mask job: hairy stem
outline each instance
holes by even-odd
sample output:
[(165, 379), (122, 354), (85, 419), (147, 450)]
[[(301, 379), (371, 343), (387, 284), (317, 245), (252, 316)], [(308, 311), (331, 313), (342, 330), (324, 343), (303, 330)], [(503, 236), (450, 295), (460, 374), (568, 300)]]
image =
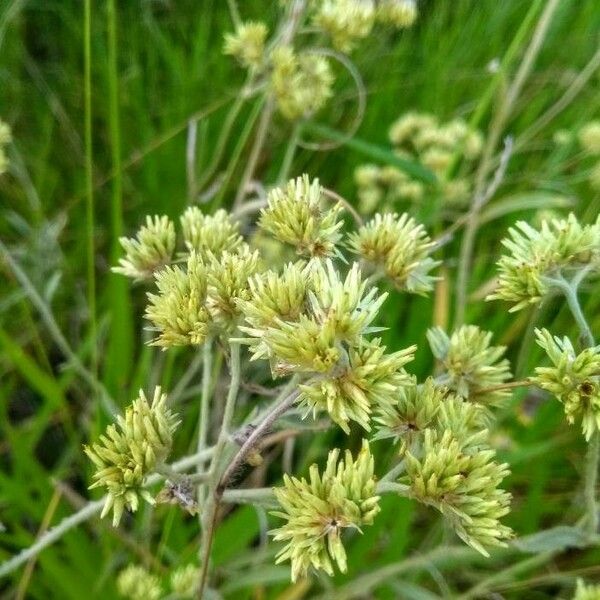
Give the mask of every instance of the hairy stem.
[[(223, 493), (221, 501), (234, 504), (253, 504), (267, 506), (276, 505), (276, 500), (273, 488), (269, 488), (227, 489)], [(377, 485), (376, 489), (377, 493), (393, 493), (404, 496), (408, 496), (410, 491), (410, 486), (386, 480), (384, 477)]]
[[(0, 578), (9, 574), (38, 554), (43, 550), (57, 541), (65, 534), (75, 527), (98, 515), (102, 511), (107, 495), (98, 500), (90, 502), (73, 514), (65, 518), (57, 525), (39, 537), (36, 542), (0, 565)], [(176, 472), (184, 471), (196, 465), (199, 461), (203, 462), (213, 454), (213, 448), (207, 448), (201, 453), (188, 456), (170, 465), (170, 469)], [(157, 473), (148, 478), (146, 485), (154, 485), (164, 477)]]
[(600, 451), (600, 433), (596, 430), (589, 441), (586, 455), (584, 481), (584, 496), (586, 508), (586, 523), (590, 537), (594, 536), (597, 532), (598, 528), (598, 510), (596, 492)]
[(230, 463), (223, 474), (220, 480), (217, 491), (221, 494), (228, 484), (234, 474), (245, 461), (248, 455), (256, 446), (277, 419), (292, 407), (298, 396), (298, 392), (294, 390), (274, 404), (261, 421), (252, 431)]
[(220, 476), (219, 468), (229, 437), (229, 432), (237, 398), (241, 379), (240, 346), (239, 342), (230, 341), (230, 369), (231, 379), (226, 401), (220, 432), (214, 451), (209, 472), (208, 491), (208, 497), (204, 508), (202, 522), (202, 537), (200, 550), (201, 562), (201, 568), (199, 592), (199, 597), (201, 597), (207, 581), (211, 550), (219, 502), (220, 498), (217, 490), (219, 486)]
[[(197, 451), (200, 453), (206, 448), (208, 431), (210, 403), (211, 387), (212, 359), (212, 339), (208, 338), (205, 342), (203, 349), (203, 362), (202, 385), (199, 416), (199, 427)], [(204, 500), (204, 481), (201, 481), (198, 487), (197, 494), (198, 505), (201, 506)], [(200, 473), (204, 470), (205, 465), (199, 462), (197, 466), (197, 472)], [(201, 526), (202, 524), (201, 511), (199, 517)]]
[(377, 485), (377, 493), (395, 493), (404, 496), (408, 496), (410, 491), (410, 486), (403, 484), (398, 483), (391, 481), (387, 481), (381, 480)]
[(265, 506), (276, 506), (276, 501), (273, 489), (269, 487), (270, 488), (260, 488), (238, 489), (225, 490), (222, 498), (224, 502), (235, 504), (253, 504)]
[(380, 485), (386, 482), (393, 482), (400, 475), (405, 472), (406, 468), (404, 461), (401, 461), (397, 464), (381, 478)]
[(579, 302), (577, 294), (577, 287), (563, 280), (563, 283), (559, 286), (564, 295), (570, 310), (575, 320), (580, 331), (582, 344), (586, 347), (594, 346), (594, 338), (589, 325), (584, 315)]
[[(583, 523), (588, 529), (588, 533), (592, 536), (596, 534), (598, 527), (598, 509), (596, 492), (600, 454), (600, 435), (597, 430), (593, 434), (588, 445), (585, 462), (584, 477), (584, 496), (586, 515)], [(550, 279), (551, 283), (561, 291), (565, 297), (568, 306), (575, 320), (580, 331), (582, 344), (586, 347), (591, 347), (595, 345), (594, 337), (581, 308), (576, 290), (587, 273), (584, 268), (570, 283), (562, 277), (555, 279)]]

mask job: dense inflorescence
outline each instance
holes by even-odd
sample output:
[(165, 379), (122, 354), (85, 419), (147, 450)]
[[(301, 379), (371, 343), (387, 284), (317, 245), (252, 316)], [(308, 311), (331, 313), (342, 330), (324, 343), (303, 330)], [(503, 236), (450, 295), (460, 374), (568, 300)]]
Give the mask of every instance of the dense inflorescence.
[(167, 459), (172, 447), (172, 437), (179, 423), (174, 414), (166, 407), (167, 396), (157, 387), (150, 403), (141, 389), (138, 397), (126, 410), (124, 416), (117, 417), (117, 423), (109, 425), (97, 443), (85, 447), (85, 452), (96, 468), (93, 478), (94, 482), (91, 487), (105, 487), (108, 493), (102, 514), (102, 516), (113, 510), (113, 525), (118, 525), (125, 508), (135, 512), (139, 506), (140, 498), (154, 504), (153, 496), (143, 487), (147, 476), (155, 472)]
[[(459, 208), (467, 204), (473, 192), (473, 170), (475, 162), (482, 150), (483, 140), (481, 133), (471, 127), (461, 118), (442, 123), (433, 115), (426, 113), (408, 112), (396, 120), (389, 129), (389, 137), (395, 153), (399, 158), (417, 162), (429, 169), (438, 181), (434, 184), (418, 180), (408, 172), (391, 165), (380, 166), (373, 164), (360, 165), (355, 172), (355, 181), (358, 187), (358, 194), (363, 212), (370, 212), (383, 206), (391, 210), (403, 202), (420, 203), (434, 196), (439, 196), (441, 203), (449, 209)], [(380, 10), (385, 9), (383, 3)]]
[(413, 293), (421, 294), (431, 291), (435, 279), (428, 272), (440, 263), (429, 256), (434, 246), (423, 226), (406, 214), (388, 214), (376, 214), (374, 218), (351, 235), (349, 240), (352, 251), (384, 272), (394, 283), (397, 288)]
[(405, 455), (407, 474), (403, 480), (410, 486), (412, 496), (424, 503), (435, 507), (443, 514), (446, 520), (461, 539), (484, 555), (489, 555), (486, 546), (503, 546), (512, 535), (511, 529), (500, 522), (501, 517), (508, 515), (511, 495), (499, 487), (502, 481), (509, 474), (508, 465), (494, 461), (495, 451), (486, 445), (487, 430), (482, 431), (463, 440), (457, 439), (449, 428), (441, 432), (432, 429), (425, 429), (421, 453), (415, 454), (409, 451)]
[(438, 380), (462, 398), (489, 404), (498, 403), (509, 394), (508, 390), (502, 388), (501, 384), (507, 381), (511, 376), (508, 360), (503, 358), (506, 348), (502, 346), (491, 346), (492, 333), (483, 331), (476, 326), (469, 325), (458, 328), (450, 337), (440, 327), (430, 329), (426, 334), (434, 356), (441, 362), (443, 373)]
[(140, 228), (135, 238), (120, 237), (120, 243), (126, 253), (125, 257), (119, 260), (120, 267), (114, 267), (113, 271), (138, 280), (147, 280), (152, 278), (155, 273), (171, 263), (175, 247), (176, 239), (174, 224), (165, 216), (152, 218), (148, 216), (146, 220), (146, 225)]
[[(438, 376), (421, 384), (405, 370), (415, 354), (416, 345), (390, 352), (383, 343), (377, 321), (388, 294), (380, 292), (373, 282), (385, 276), (398, 291), (427, 295), (438, 279), (430, 271), (439, 264), (431, 255), (436, 248), (421, 224), (406, 214), (379, 214), (353, 232), (345, 233), (344, 203), (332, 200), (318, 181), (304, 175), (269, 191), (255, 226), (271, 239), (278, 257), (297, 256), (296, 262), (266, 260), (238, 220), (220, 209), (211, 216), (192, 206), (182, 214), (179, 246), (173, 224), (165, 218), (153, 220), (125, 245), (132, 268), (117, 271), (137, 279), (142, 270), (155, 287), (149, 292), (146, 316), (155, 335), (151, 343), (163, 347), (211, 345), (213, 339), (232, 349), (242, 343), (248, 348), (250, 361), (268, 361), (273, 379), (293, 376), (290, 401), (305, 417), (325, 415), (348, 435), (356, 427), (395, 444), (406, 469), (393, 477), (392, 484), (412, 498), (438, 509), (464, 541), (485, 554), (489, 546), (502, 545), (512, 532), (499, 521), (508, 512), (510, 496), (500, 488), (508, 467), (497, 462), (486, 431), (492, 420), (489, 408), (507, 395), (502, 386), (511, 376), (503, 347), (491, 344), (491, 333), (466, 325), (449, 335), (439, 328), (430, 329), (428, 339), (440, 367)], [(332, 574), (335, 567), (347, 569), (341, 533), (370, 524), (379, 510), (373, 457), (366, 440), (357, 458), (333, 449), (323, 473), (313, 464), (306, 479), (285, 475), (283, 487), (274, 490), (285, 524), (273, 532), (275, 540), (285, 542), (277, 561), (291, 560), (293, 580), (305, 576), (312, 567)], [(205, 508), (187, 476), (171, 479), (167, 458), (176, 421), (159, 392), (151, 404), (141, 395), (96, 444), (86, 450), (98, 469), (94, 485), (108, 489), (105, 512), (113, 508), (115, 525), (125, 508), (136, 510), (140, 498), (156, 501), (145, 487), (149, 474), (160, 473), (169, 480), (157, 500), (178, 504), (193, 514)], [(191, 566), (175, 578), (174, 589), (190, 587), (196, 567)], [(256, 447), (246, 458), (246, 464), (260, 464)], [(358, 260), (349, 261), (344, 252), (349, 248)], [(169, 244), (157, 244), (167, 233)], [(370, 269), (371, 276), (363, 277), (362, 269)]]
[(554, 219), (550, 221), (543, 221), (540, 229), (536, 230), (524, 221), (517, 222), (516, 227), (509, 229), (510, 237), (503, 240), (503, 244), (510, 252), (498, 261), (499, 270), (498, 287), (487, 299), (499, 299), (512, 303), (511, 312), (520, 310), (530, 305), (539, 303), (553, 288), (552, 278), (567, 278), (585, 268), (586, 273), (597, 272), (600, 267), (600, 217), (594, 224), (582, 225), (572, 213), (565, 219)]
[(582, 429), (586, 440), (590, 439), (592, 435), (600, 429), (600, 346), (588, 348), (577, 354), (571, 341), (566, 337), (561, 339), (553, 336), (546, 329), (536, 330), (537, 342), (544, 350), (552, 363), (552, 367), (536, 367), (536, 374), (533, 380), (539, 387), (555, 395), (563, 404), (567, 421), (572, 425), (576, 419), (581, 419)]
[(309, 567), (323, 570), (333, 576), (335, 563), (342, 573), (346, 571), (346, 554), (342, 541), (342, 534), (345, 529), (359, 529), (365, 525), (370, 525), (379, 511), (379, 498), (376, 494), (376, 484), (374, 474), (374, 461), (367, 442), (363, 440), (363, 446), (355, 460), (348, 450), (341, 460), (337, 449), (330, 452), (325, 470), (321, 475), (316, 464), (311, 466), (309, 480), (284, 476), (284, 486), (274, 490), (281, 507), (274, 515), (286, 520), (285, 524), (271, 532), (275, 540), (286, 542), (277, 557), (277, 563), (290, 559), (292, 567), (291, 575), (292, 581), (307, 574)]

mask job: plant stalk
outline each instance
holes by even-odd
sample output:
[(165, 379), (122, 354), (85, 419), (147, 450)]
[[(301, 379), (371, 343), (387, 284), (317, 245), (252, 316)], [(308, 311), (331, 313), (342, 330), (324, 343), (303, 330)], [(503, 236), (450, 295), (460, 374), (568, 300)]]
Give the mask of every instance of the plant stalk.
[[(591, 537), (596, 534), (598, 529), (598, 509), (596, 493), (600, 455), (600, 433), (596, 430), (589, 441), (585, 460), (584, 479), (584, 495), (586, 514), (583, 524), (588, 527), (588, 533)], [(577, 293), (578, 286), (586, 273), (582, 272), (579, 277), (574, 278), (570, 283), (563, 278), (550, 280), (563, 294), (580, 331), (582, 344), (588, 348), (595, 345), (593, 334), (581, 308)]]
[[(212, 352), (213, 348), (212, 339), (208, 338), (205, 342), (203, 348), (203, 362), (202, 385), (199, 416), (199, 427), (197, 451), (199, 453), (203, 451), (207, 445), (208, 430), (210, 407), (211, 384), (212, 364)], [(204, 499), (204, 481), (200, 481), (197, 491), (198, 506), (202, 506)], [(205, 470), (205, 465), (200, 461), (197, 466), (197, 472), (200, 473)], [(202, 518), (200, 513), (199, 518), (202, 526)]]
[(218, 492), (220, 477), (219, 469), (229, 437), (229, 432), (238, 395), (241, 377), (240, 348), (239, 342), (230, 341), (230, 370), (231, 378), (225, 406), (221, 428), (214, 451), (209, 472), (208, 491), (208, 497), (204, 507), (202, 522), (202, 537), (200, 549), (201, 565), (201, 570), (198, 596), (201, 598), (207, 582), (211, 550), (220, 497)]

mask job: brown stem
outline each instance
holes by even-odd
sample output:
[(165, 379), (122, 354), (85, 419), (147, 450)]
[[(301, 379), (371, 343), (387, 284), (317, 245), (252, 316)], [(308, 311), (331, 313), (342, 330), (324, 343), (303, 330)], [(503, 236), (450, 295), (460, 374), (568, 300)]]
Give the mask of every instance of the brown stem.
[(245, 461), (248, 455), (257, 445), (276, 420), (288, 410), (292, 407), (298, 396), (298, 392), (294, 391), (278, 403), (272, 409), (254, 429), (240, 448), (224, 472), (216, 489), (216, 493), (221, 496), (226, 487), (233, 475)]

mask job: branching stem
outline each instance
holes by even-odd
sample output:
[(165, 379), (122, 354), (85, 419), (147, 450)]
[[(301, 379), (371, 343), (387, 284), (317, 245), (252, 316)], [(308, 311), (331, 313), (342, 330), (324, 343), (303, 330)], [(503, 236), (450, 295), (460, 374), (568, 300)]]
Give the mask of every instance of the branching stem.
[[(200, 454), (206, 447), (207, 443), (209, 417), (211, 386), (212, 360), (212, 354), (213, 348), (212, 339), (208, 338), (205, 342), (203, 349), (203, 362), (202, 385), (199, 416), (199, 429), (197, 450)], [(200, 507), (204, 500), (204, 481), (201, 481), (198, 487), (197, 496)], [(199, 462), (197, 466), (197, 472), (200, 473), (204, 470), (205, 465)], [(201, 522), (202, 517), (199, 516)]]
[(220, 431), (214, 451), (209, 472), (208, 491), (208, 497), (204, 507), (202, 521), (202, 538), (200, 550), (201, 558), (201, 570), (199, 590), (199, 597), (201, 597), (207, 581), (212, 543), (214, 536), (214, 532), (220, 497), (217, 492), (221, 478), (219, 470), (220, 466), (230, 433), (230, 428), (238, 395), (241, 377), (240, 352), (240, 342), (230, 341), (230, 367), (231, 379), (227, 397)]
[(248, 455), (257, 445), (263, 437), (269, 430), (275, 421), (292, 407), (298, 396), (298, 392), (294, 390), (282, 399), (275, 403), (271, 409), (254, 429), (242, 445), (224, 472), (220, 480), (217, 491), (222, 494), (223, 490), (226, 488), (232, 477), (245, 461)]
[[(586, 456), (584, 474), (584, 498), (586, 510), (586, 516), (582, 524), (586, 526), (590, 536), (596, 535), (598, 528), (598, 509), (596, 491), (600, 458), (600, 435), (596, 429), (589, 441)], [(547, 278), (547, 282), (561, 291), (574, 318), (580, 331), (582, 344), (588, 348), (595, 345), (594, 336), (581, 308), (577, 293), (579, 285), (587, 274), (588, 269), (583, 269), (569, 282), (563, 277)]]

